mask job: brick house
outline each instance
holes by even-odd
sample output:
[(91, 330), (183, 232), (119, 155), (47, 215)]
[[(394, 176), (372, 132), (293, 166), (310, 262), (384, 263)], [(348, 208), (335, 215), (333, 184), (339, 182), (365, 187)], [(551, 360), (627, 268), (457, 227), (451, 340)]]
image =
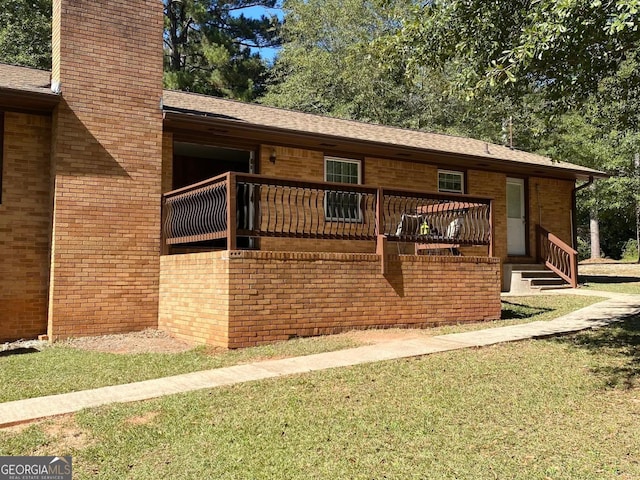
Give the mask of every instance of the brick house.
[(329, 118), (162, 89), (162, 6), (160, 0), (120, 0), (103, 3), (54, 0), (52, 73), (0, 64), (0, 341), (47, 334), (52, 338), (133, 331), (156, 326), (184, 339), (234, 348), (294, 337), (376, 326), (423, 326), (500, 318), (500, 292), (512, 264), (543, 262), (570, 282), (575, 282), (574, 209), (576, 182), (604, 175), (600, 172), (480, 141)]

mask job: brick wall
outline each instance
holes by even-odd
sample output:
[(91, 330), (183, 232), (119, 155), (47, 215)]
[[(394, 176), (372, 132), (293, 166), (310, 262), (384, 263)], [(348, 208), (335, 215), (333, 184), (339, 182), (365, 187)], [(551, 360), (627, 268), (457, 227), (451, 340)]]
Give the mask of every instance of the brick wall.
[(161, 256), (159, 316), (158, 327), (177, 338), (196, 343), (204, 343), (226, 347), (228, 342), (229, 298), (229, 271), (228, 252), (208, 252), (194, 254)]
[(52, 338), (137, 330), (157, 325), (157, 316), (160, 239), (160, 203), (162, 168), (162, 117), (160, 107), (162, 91), (162, 40), (163, 20), (162, 3), (158, 0), (117, 0), (106, 2), (55, 0), (53, 12), (53, 82), (61, 83), (62, 99), (54, 114), (53, 143), (53, 166), (55, 174), (51, 282), (49, 300), (49, 332)]
[[(323, 181), (324, 177), (324, 154), (319, 151), (273, 145), (262, 145), (260, 149), (260, 156), (258, 160), (258, 172), (263, 175), (284, 177), (298, 180), (315, 181)], [(274, 164), (269, 159), (273, 151), (276, 155), (276, 160)]]
[(572, 221), (571, 217), (572, 191), (575, 185), (573, 181), (538, 178), (530, 178), (529, 183), (529, 213), (530, 223), (535, 226), (529, 230), (531, 254), (535, 256), (537, 242), (535, 225), (539, 224), (557, 236), (569, 245), (572, 245)]
[(467, 172), (467, 190), (470, 195), (493, 197), (494, 239), (494, 256), (503, 259), (507, 259), (507, 226), (506, 222), (507, 218), (506, 197), (506, 174), (471, 170)]
[[(305, 253), (233, 251), (163, 257), (160, 296), (160, 327), (183, 339), (234, 348), (243, 347), (303, 336), (327, 334), (357, 328), (386, 327), (419, 327), (497, 319), (500, 315), (500, 300), (499, 259), (477, 257), (439, 257), (391, 256), (389, 273), (384, 277), (380, 272), (379, 256), (367, 254)], [(225, 339), (225, 314), (228, 327), (228, 339)]]
[(47, 331), (47, 299), (49, 268), (49, 239), (51, 222), (50, 167), (51, 121), (50, 117), (6, 112), (4, 116), (4, 136), (2, 186), (2, 200), (0, 210), (0, 342), (22, 338), (32, 338)]
[(436, 192), (438, 191), (437, 176), (437, 167), (431, 165), (413, 162), (367, 157), (365, 160), (365, 183), (369, 185), (393, 188)]

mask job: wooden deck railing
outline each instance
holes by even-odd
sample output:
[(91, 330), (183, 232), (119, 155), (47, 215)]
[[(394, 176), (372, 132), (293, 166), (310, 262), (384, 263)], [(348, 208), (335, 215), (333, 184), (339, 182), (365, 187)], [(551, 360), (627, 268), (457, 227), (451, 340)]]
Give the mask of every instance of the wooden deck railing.
[(237, 237), (277, 237), (355, 240), (376, 240), (379, 235), (384, 235), (388, 240), (427, 243), (431, 242), (467, 245), (489, 245), (492, 253), (491, 199), (461, 195), (385, 189), (360, 185), (319, 182), (305, 182), (279, 178), (229, 172), (223, 175), (165, 194), (163, 200), (163, 234), (167, 245), (171, 245), (227, 238), (227, 248), (235, 249)]
[(234, 222), (229, 222), (227, 205), (231, 204), (230, 200), (229, 175), (225, 174), (193, 185), (170, 192), (163, 196), (163, 235), (168, 245), (227, 238), (228, 234), (228, 225)]
[(544, 262), (547, 267), (553, 271), (570, 284), (573, 288), (577, 288), (578, 282), (577, 258), (578, 252), (550, 232), (537, 224), (537, 255), (538, 261)]
[(468, 245), (491, 245), (491, 200), (483, 197), (473, 197), (464, 195), (433, 193), (423, 193), (386, 189), (382, 189), (383, 230), (389, 239), (409, 242)]

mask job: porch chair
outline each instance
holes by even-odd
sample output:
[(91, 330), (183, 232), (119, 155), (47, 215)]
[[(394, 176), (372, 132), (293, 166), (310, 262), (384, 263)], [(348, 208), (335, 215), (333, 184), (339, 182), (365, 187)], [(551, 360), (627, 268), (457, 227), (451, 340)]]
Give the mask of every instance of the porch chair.
[(403, 240), (406, 241), (415, 243), (416, 240), (421, 239), (427, 240), (427, 236), (432, 235), (434, 232), (427, 220), (426, 216), (413, 213), (403, 213), (400, 220), (397, 225), (395, 235), (398, 239), (397, 245), (398, 249), (398, 254), (400, 254), (400, 244)]
[[(461, 255), (460, 249), (460, 244), (452, 243), (416, 243), (415, 248), (416, 255), (419, 255), (420, 253), (425, 251), (429, 253), (433, 251), (448, 250), (450, 251), (452, 255), (457, 256)], [(446, 240), (457, 240), (460, 234), (462, 225), (463, 224), (462, 217), (458, 216), (451, 221), (447, 226), (445, 234), (441, 236), (439, 235), (433, 235), (434, 240), (440, 239), (441, 241)]]
[(400, 221), (397, 226), (396, 232), (396, 236), (400, 237), (403, 236), (412, 236), (428, 235), (430, 232), (430, 226), (425, 216), (417, 214), (402, 213)]

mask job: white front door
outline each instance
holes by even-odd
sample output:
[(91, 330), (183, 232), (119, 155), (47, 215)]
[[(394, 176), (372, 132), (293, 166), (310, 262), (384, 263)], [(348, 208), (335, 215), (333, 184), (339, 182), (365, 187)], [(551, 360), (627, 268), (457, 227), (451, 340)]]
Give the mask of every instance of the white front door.
[(507, 241), (508, 255), (512, 255), (517, 256), (526, 255), (526, 231), (525, 208), (524, 185), (524, 180), (515, 178), (507, 178), (506, 190), (507, 204)]

